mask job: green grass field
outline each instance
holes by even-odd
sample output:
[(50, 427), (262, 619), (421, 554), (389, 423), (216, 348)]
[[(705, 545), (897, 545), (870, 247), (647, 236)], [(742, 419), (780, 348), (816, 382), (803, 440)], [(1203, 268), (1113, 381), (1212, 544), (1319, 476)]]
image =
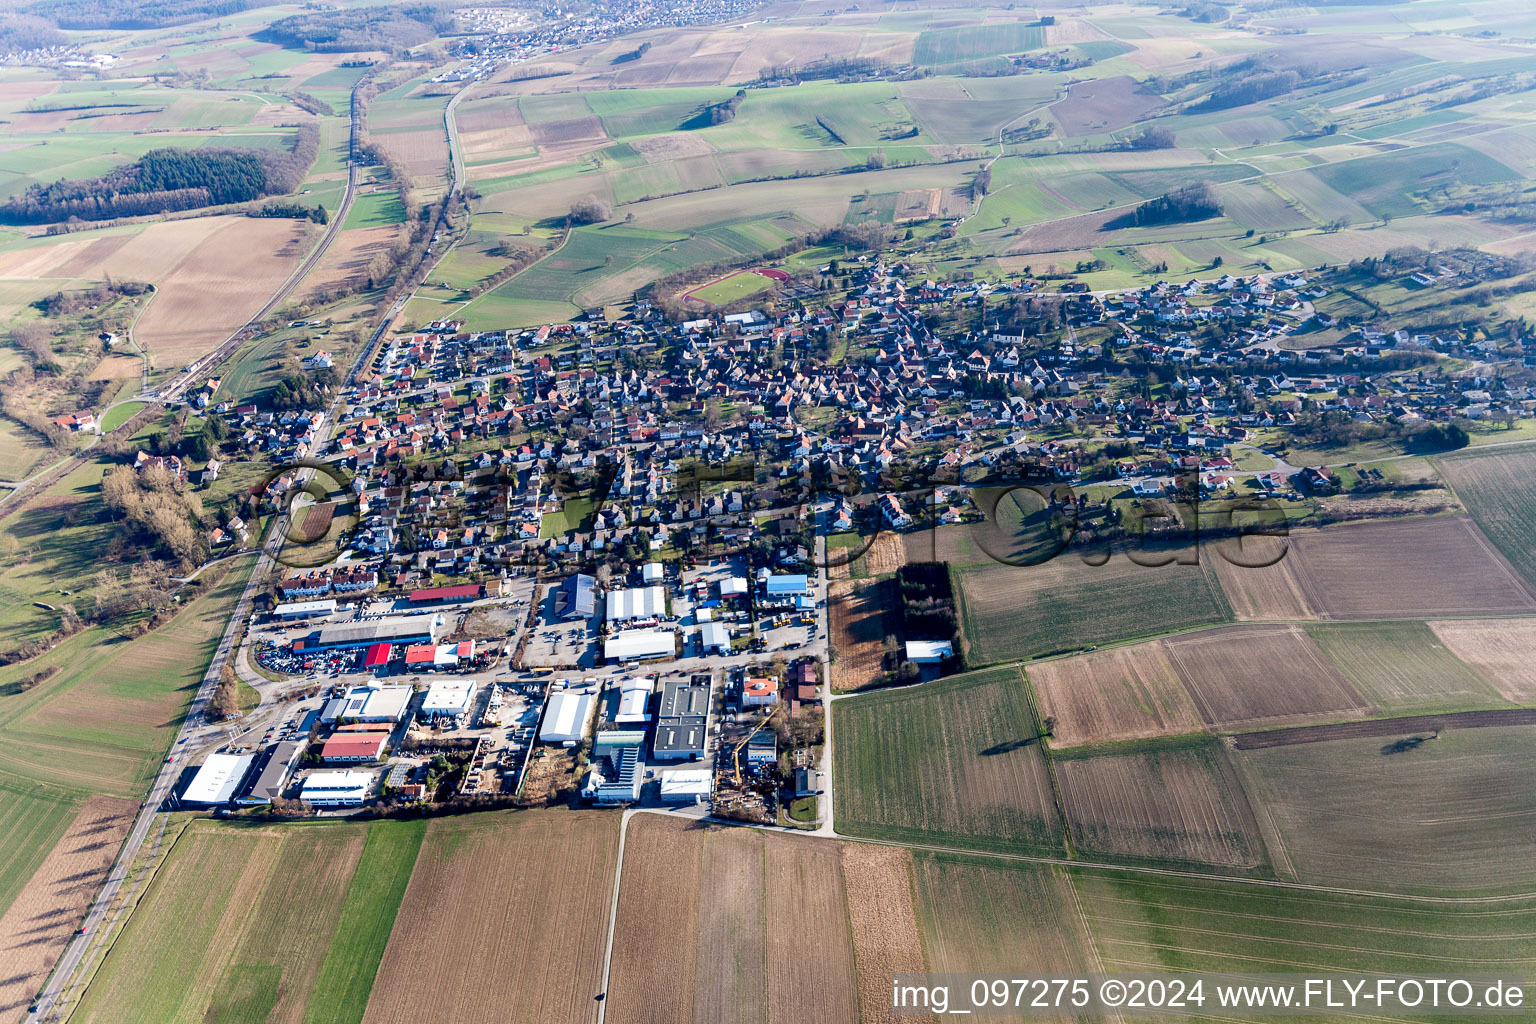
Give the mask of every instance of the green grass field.
[(839, 700), (834, 705), (835, 773), (840, 783), (834, 793), (839, 832), (866, 837), (943, 843), (978, 849), (1062, 852), (1063, 831), (1051, 794), (1050, 782), (1022, 678), (1015, 669), (1002, 668), (970, 673), (913, 688)]
[(769, 278), (749, 271), (734, 274), (726, 278), (715, 281), (689, 292), (688, 298), (717, 306), (724, 306), (771, 289), (776, 282)]
[(35, 871), (62, 836), (79, 809), (80, 797), (77, 793), (0, 772), (0, 915), (4, 914)]
[(1507, 706), (1507, 702), (1473, 669), (1456, 658), (1422, 622), (1308, 624), (1307, 631), (1320, 648), (1362, 695), (1387, 713), (1404, 714)]
[(330, 823), (273, 827), (233, 827), (198, 820), (187, 827), (87, 990), (74, 1019), (85, 1021), (158, 1020), (264, 1021), (276, 1015), (317, 1022), (360, 1021), (371, 984), (425, 831), (425, 822)]
[(1536, 547), (1530, 540), (1536, 533), (1536, 451), (1523, 448), (1506, 448), (1480, 452), (1468, 451), (1436, 459), (1435, 466), (1468, 510), (1480, 528), (1530, 585), (1536, 586)]
[(1205, 564), (1143, 567), (1118, 554), (1100, 568), (1087, 565), (1068, 553), (1042, 565), (1019, 567), (991, 562), (957, 571), (969, 663), (988, 664), (1163, 633), (1227, 620), (1232, 614), (1210, 568)]
[(143, 402), (128, 402), (119, 405), (110, 410), (102, 419), (101, 423), (103, 432), (108, 432), (117, 428), (130, 419), (148, 404)]
[(405, 211), (398, 192), (393, 190), (368, 193), (356, 196), (342, 230), (395, 225), (405, 220)]

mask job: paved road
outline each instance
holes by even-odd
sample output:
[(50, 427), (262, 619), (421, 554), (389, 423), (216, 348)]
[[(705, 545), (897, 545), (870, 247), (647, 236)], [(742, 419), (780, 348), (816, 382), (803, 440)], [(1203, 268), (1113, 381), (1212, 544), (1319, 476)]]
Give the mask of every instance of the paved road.
[(360, 168), (357, 158), (357, 141), (359, 125), (359, 108), (357, 92), (360, 83), (352, 91), (350, 116), (351, 128), (348, 158), (348, 173), (340, 206), (328, 222), (326, 232), (318, 244), (282, 284), (269, 301), (212, 352), (200, 358), (184, 373), (145, 395), (167, 402), (177, 400), (198, 381), (214, 370), (248, 341), (247, 331), (275, 311), (319, 263), (341, 232), (356, 194)]

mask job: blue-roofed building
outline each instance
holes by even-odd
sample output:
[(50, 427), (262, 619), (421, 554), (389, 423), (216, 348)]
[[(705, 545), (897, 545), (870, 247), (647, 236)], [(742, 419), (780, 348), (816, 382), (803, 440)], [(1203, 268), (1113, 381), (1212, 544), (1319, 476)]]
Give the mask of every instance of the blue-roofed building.
[(809, 578), (803, 574), (778, 574), (763, 577), (760, 582), (760, 603), (769, 606), (794, 606), (797, 600), (807, 598), (810, 593)]
[(565, 578), (556, 594), (555, 605), (556, 614), (563, 620), (590, 619), (595, 612), (595, 593), (596, 581), (593, 576), (579, 573)]

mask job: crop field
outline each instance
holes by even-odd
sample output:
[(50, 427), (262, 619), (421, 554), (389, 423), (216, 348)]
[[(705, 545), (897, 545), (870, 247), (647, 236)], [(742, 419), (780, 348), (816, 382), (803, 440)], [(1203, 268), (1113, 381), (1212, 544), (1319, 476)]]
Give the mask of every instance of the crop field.
[(1525, 899), (1491, 905), (1460, 906), (1336, 893), (1319, 893), (1204, 880), (1192, 880), (1075, 868), (1069, 870), (1073, 888), (1104, 970), (1123, 973), (1182, 972), (1356, 972), (1411, 977), (1448, 976), (1472, 963), (1491, 973), (1519, 972), (1536, 950), (1536, 900)]
[(949, 843), (983, 849), (1061, 851), (1061, 827), (1053, 802), (1047, 770), (1022, 679), (1014, 668), (1000, 668), (965, 674), (915, 687), (840, 700), (833, 705), (837, 815), (839, 831), (865, 837)]
[(1061, 127), (1063, 134), (1069, 137), (1117, 130), (1135, 123), (1162, 105), (1162, 99), (1129, 76), (1117, 76), (1074, 85), (1068, 91), (1067, 97), (1050, 108), (1051, 115)]
[(27, 664), (0, 669), (0, 687), (54, 665), (60, 670), (37, 686), (0, 704), (0, 770), (35, 780), (109, 795), (136, 796), (155, 770), (179, 723), (185, 705), (201, 678), (243, 585), (251, 560), (242, 558), (213, 590), (191, 601), (169, 624), (132, 640), (119, 640), (112, 631), (99, 628), (83, 630)]
[(1197, 632), (1163, 641), (1169, 658), (1203, 718), (1210, 726), (1231, 731), (1276, 727), (1315, 720), (1360, 717), (1370, 712), (1370, 706), (1326, 659), (1306, 632), (1296, 626), (1241, 625)]
[(1516, 448), (1465, 452), (1435, 460), (1435, 466), (1485, 534), (1528, 583), (1536, 587), (1536, 546), (1529, 540), (1536, 533), (1536, 452)]
[(1220, 622), (1230, 615), (1212, 570), (1204, 564), (1145, 567), (1118, 556), (1102, 566), (1092, 567), (1067, 554), (1040, 565), (1024, 567), (990, 564), (962, 570), (958, 575), (969, 663), (984, 664), (1034, 656)]
[(1313, 602), (1325, 618), (1418, 618), (1533, 613), (1536, 605), (1522, 581), (1467, 517), (1436, 516), (1392, 521), (1367, 522), (1293, 533), (1291, 554), (1298, 557), (1297, 572)]
[(1211, 560), (1222, 589), (1238, 620), (1315, 619), (1317, 612), (1297, 570), (1298, 556), (1292, 551), (1287, 538), (1252, 536), (1244, 539), (1240, 550), (1234, 549), (1233, 558), (1229, 559), (1216, 552)]
[(1224, 747), (1214, 739), (1196, 746), (1159, 747), (1141, 751), (1057, 759), (1055, 769), (1068, 826), (1075, 848), (1086, 857), (1118, 857), (1140, 862), (1173, 862), (1214, 866), (1246, 872), (1263, 866), (1267, 860), (1258, 825)]
[[(212, 235), (187, 254), (184, 261), (157, 283), (157, 293), (135, 329), (134, 337), (157, 357), (161, 366), (176, 367), (210, 351), (263, 306), (309, 250), (310, 233), (306, 223), (273, 218), (231, 217)], [(115, 255), (120, 259), (127, 246)]]
[(394, 224), (341, 231), (332, 245), (311, 273), (307, 275), (301, 288), (303, 294), (312, 296), (316, 293), (364, 280), (369, 265), (377, 255), (387, 254), (399, 231)]
[(837, 657), (831, 668), (831, 684), (834, 690), (843, 692), (860, 690), (874, 684), (881, 679), (884, 637), (896, 633), (900, 614), (895, 610), (896, 595), (894, 585), (887, 581), (839, 581), (832, 584), (829, 593), (831, 643)]
[(8, 1022), (23, 1019), (20, 1010), (40, 987), (103, 881), (130, 827), (137, 804), (132, 800), (97, 796), (89, 798), (43, 862), (29, 878), (16, 897), (0, 915), (0, 951), (8, 969), (0, 980), (0, 1020)]
[(1506, 620), (1464, 622), (1474, 630), (1458, 629), (1465, 620), (1446, 623), (1461, 643), (1453, 643), (1438, 631), (1420, 622), (1319, 624), (1306, 629), (1321, 651), (1368, 702), (1392, 714), (1504, 706), (1504, 701), (1475, 661), (1462, 658), (1460, 651), (1496, 653), (1504, 642), (1494, 639), (1505, 632), (1514, 633)]
[(887, 978), (896, 973), (917, 973), (927, 970), (915, 903), (911, 852), (905, 848), (844, 842), (839, 844), (844, 885), (848, 898), (848, 918), (856, 957), (860, 1020), (869, 1024), (898, 1024), (911, 1018), (896, 1016), (891, 1010)]
[(150, 350), (158, 368), (174, 368), (210, 349), (256, 312), (290, 272), (307, 249), (308, 230), (300, 222), (274, 218), (261, 219), (238, 216), (215, 216), (183, 219), (127, 228), (100, 229), (37, 242), (0, 252), (0, 279), (7, 283), (36, 282), (44, 292), (66, 287), (83, 287), (112, 278), (156, 283), (157, 291), (134, 331), (136, 339)]
[[(619, 825), (618, 817), (600, 812), (495, 813), (431, 821), (362, 1017), (365, 1023), (417, 1021), (431, 1011), (460, 1022), (505, 1020), (508, 1007), (519, 1007), (525, 1018), (570, 1021), (591, 1019), (596, 1014)], [(549, 941), (551, 922), (559, 922), (559, 942)]]
[(68, 829), (80, 805), (78, 794), (50, 786), (38, 785), (14, 775), (0, 774), (0, 915), (5, 914), (25, 885)]
[(608, 993), (608, 1018), (620, 1024), (631, 1022), (706, 1024), (738, 1022), (859, 1021), (853, 942), (839, 844), (834, 842), (800, 839), (641, 814), (629, 823)]
[(1371, 736), (1238, 751), (1253, 798), (1275, 822), (1284, 852), (1272, 851), (1277, 863), (1290, 863), (1300, 881), (1447, 896), (1530, 891), (1536, 882), (1536, 850), (1528, 840), (1536, 821), (1536, 791), (1524, 783), (1536, 765), (1536, 726), (1486, 728), (1406, 731), (1396, 737)]
[(193, 822), (183, 833), (87, 989), (73, 1018), (80, 1021), (241, 1019), (303, 1019), (321, 963), (331, 942), (351, 925), (341, 914), (370, 827), (336, 823), (313, 827), (228, 828), (209, 822)]
[(1026, 670), (1042, 719), (1050, 719), (1052, 748), (1163, 737), (1203, 731), (1202, 722), (1161, 642), (1121, 647), (1060, 659), (1031, 663)]
[(951, 65), (1039, 48), (1045, 45), (1045, 35), (1041, 27), (1020, 22), (1010, 22), (923, 31), (918, 35), (912, 59), (918, 65)]
[[(912, 869), (929, 971), (972, 974), (996, 972), (1005, 977), (1017, 976), (1018, 964), (1027, 963), (1032, 976), (1074, 977), (1092, 969), (1092, 950), (1065, 871), (1054, 867), (992, 861), (958, 854), (919, 851), (912, 854)], [(1043, 1018), (1031, 1013), (990, 1019), (1022, 1021), (1074, 1018)]]
[(1453, 657), (1472, 669), (1473, 673), (1489, 684), (1506, 700), (1521, 704), (1536, 703), (1536, 658), (1531, 657), (1536, 648), (1536, 619), (1500, 619), (1496, 620), (1454, 620), (1430, 622), (1427, 627)]

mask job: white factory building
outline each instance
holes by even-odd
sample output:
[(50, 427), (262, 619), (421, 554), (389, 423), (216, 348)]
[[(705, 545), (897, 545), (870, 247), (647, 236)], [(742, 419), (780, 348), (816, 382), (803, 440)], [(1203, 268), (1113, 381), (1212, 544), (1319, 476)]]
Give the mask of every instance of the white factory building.
[(365, 802), (374, 777), (373, 773), (353, 770), (317, 772), (308, 776), (304, 781), (301, 793), (301, 800), (318, 807), (359, 806)]
[(200, 768), (180, 799), (181, 804), (188, 806), (211, 807), (223, 806), (232, 800), (246, 778), (255, 759), (254, 755), (216, 754), (209, 756)]
[(611, 591), (606, 594), (606, 621), (611, 624), (640, 620), (659, 620), (665, 613), (666, 603), (664, 587), (657, 585)]
[(603, 651), (605, 658), (613, 662), (624, 662), (670, 658), (676, 654), (675, 634), (671, 631), (656, 629), (632, 629), (618, 632), (605, 639)]
[(414, 691), (410, 686), (359, 685), (349, 688), (343, 696), (331, 699), (323, 708), (320, 719), (322, 723), (342, 722), (385, 723), (398, 722), (403, 719)]
[(333, 599), (327, 599), (279, 604), (273, 610), (272, 614), (274, 618), (285, 620), (302, 619), (334, 615), (338, 607), (337, 601)]
[(712, 774), (709, 769), (685, 769), (661, 773), (659, 794), (661, 801), (669, 803), (703, 803), (711, 796)]
[(548, 700), (539, 737), (540, 742), (573, 746), (583, 738), (595, 704), (595, 694), (588, 690), (558, 690)]
[(474, 680), (452, 679), (431, 682), (418, 713), (423, 720), (432, 721), (446, 719), (459, 720), (468, 716), (478, 686)]

